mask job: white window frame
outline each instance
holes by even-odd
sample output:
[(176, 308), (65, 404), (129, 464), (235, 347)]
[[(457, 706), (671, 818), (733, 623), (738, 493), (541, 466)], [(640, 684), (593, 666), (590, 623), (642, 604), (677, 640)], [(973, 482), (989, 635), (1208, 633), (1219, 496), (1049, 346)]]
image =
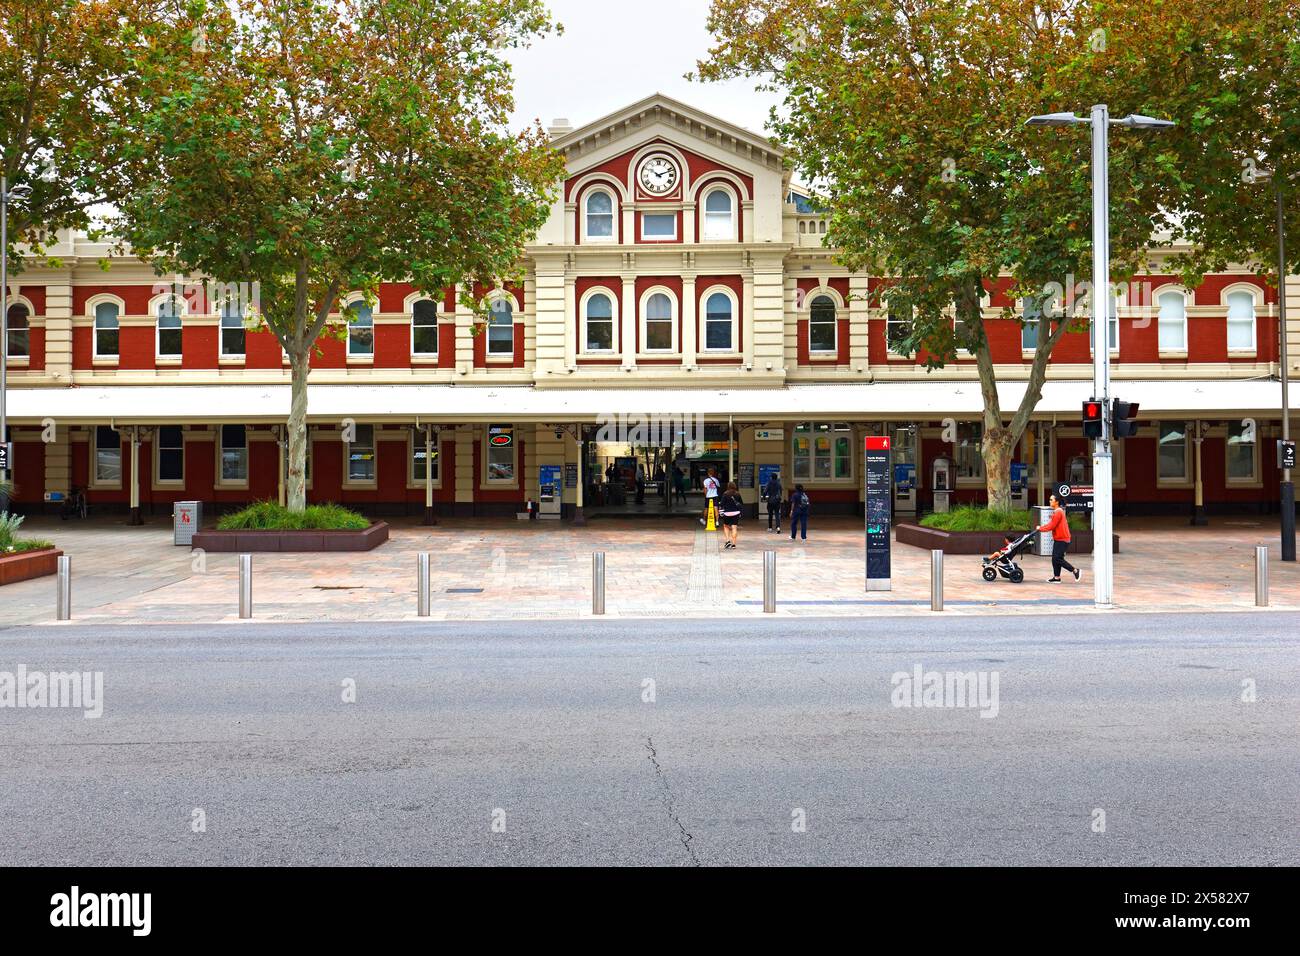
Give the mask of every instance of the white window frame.
[[(216, 450), (215, 458), (216, 480), (216, 487), (234, 489), (248, 489), (251, 471), (251, 442), (249, 434), (251, 427), (245, 424), (236, 422), (217, 425), (215, 438)], [(242, 426), (244, 430), (244, 475), (243, 479), (231, 478), (224, 478), (223, 473), (223, 457), (226, 447), (224, 443), (224, 429), (228, 426)]]
[[(1229, 356), (1249, 357), (1257, 354), (1258, 342), (1258, 321), (1261, 310), (1264, 306), (1262, 291), (1258, 287), (1245, 283), (1235, 283), (1223, 289), (1221, 299), (1225, 312), (1225, 344)], [(1251, 320), (1248, 346), (1233, 346), (1231, 340), (1232, 322), (1230, 313), (1232, 297), (1239, 295), (1249, 295), (1251, 299)]]
[[(585, 291), (579, 303), (580, 321), (580, 334), (581, 338), (579, 351), (581, 355), (609, 356), (618, 354), (620, 350), (620, 334), (619, 299), (610, 288), (603, 286), (595, 286)], [(611, 340), (612, 346), (608, 349), (589, 349), (588, 326), (588, 309), (590, 301), (597, 296), (603, 296), (609, 301), (611, 310), (610, 322), (612, 330)]]
[[(638, 312), (640, 343), (640, 354), (655, 356), (669, 356), (680, 353), (680, 345), (678, 333), (679, 319), (679, 305), (677, 293), (665, 286), (654, 286), (644, 291), (640, 299)], [(647, 310), (650, 299), (657, 294), (662, 294), (668, 299), (670, 306), (671, 347), (667, 349), (651, 349), (648, 345), (648, 317)]]
[[(734, 355), (740, 351), (739, 338), (739, 300), (734, 291), (725, 285), (714, 285), (706, 289), (700, 299), (701, 335), (700, 340), (701, 344), (700, 352), (714, 355)], [(708, 347), (708, 304), (714, 295), (723, 295), (728, 301), (730, 308), (730, 347), (721, 349)]]
[[(734, 242), (737, 238), (739, 201), (734, 189), (728, 185), (717, 183), (705, 187), (699, 201), (700, 231), (701, 242)], [(710, 215), (720, 216), (719, 212), (710, 214), (707, 201), (715, 194), (723, 194), (729, 203), (726, 228), (717, 235), (711, 234), (709, 226), (710, 222)]]
[[(107, 425), (91, 425), (90, 430), (90, 439), (89, 486), (93, 489), (121, 489), (123, 486), (125, 458), (122, 448), (125, 441), (125, 436)], [(98, 441), (100, 428), (107, 428), (113, 434), (117, 436), (117, 479), (101, 479), (99, 469), (99, 446)]]
[[(153, 319), (155, 335), (155, 361), (160, 364), (177, 364), (181, 362), (183, 357), (183, 342), (184, 320), (188, 313), (188, 304), (183, 297), (170, 292), (154, 297), (149, 304), (149, 313)], [(175, 329), (181, 333), (182, 341), (182, 350), (174, 354), (165, 354), (161, 352), (161, 316), (159, 312), (160, 308), (169, 301), (176, 304), (177, 308), (175, 316), (180, 324)]]
[[(609, 185), (599, 184), (587, 188), (582, 195), (581, 212), (581, 239), (584, 244), (613, 244), (618, 242), (620, 223), (620, 204), (618, 195)], [(596, 236), (591, 234), (589, 228), (589, 203), (595, 194), (604, 194), (609, 198), (611, 206), (611, 234), (607, 236)]]
[[(185, 441), (185, 430), (183, 425), (156, 426), (152, 434), (152, 483), (154, 487), (161, 489), (173, 489), (183, 487), (185, 483), (186, 462)], [(180, 433), (181, 477), (177, 479), (164, 479), (161, 475), (160, 461), (163, 448), (161, 439), (163, 429), (173, 427), (179, 429)]]
[[(1162, 420), (1155, 423), (1156, 461), (1156, 471), (1157, 487), (1175, 487), (1184, 488), (1193, 486), (1192, 464), (1194, 435), (1190, 422)], [(1182, 476), (1167, 477), (1161, 474), (1161, 440), (1164, 424), (1180, 427), (1183, 434), (1183, 472)]]
[[(807, 297), (807, 321), (808, 353), (810, 357), (838, 356), (839, 350), (838, 328), (841, 311), (844, 307), (841, 297), (831, 289), (823, 286), (812, 290)], [(835, 316), (832, 323), (833, 339), (833, 346), (829, 349), (818, 349), (813, 347), (813, 307), (816, 302), (823, 297), (827, 298), (835, 309)]]
[[(404, 302), (404, 310), (409, 322), (410, 330), (409, 342), (410, 354), (413, 359), (433, 360), (438, 358), (439, 351), (440, 326), (443, 316), (443, 304), (437, 300), (425, 294), (418, 293), (408, 296)], [(434, 320), (432, 325), (434, 342), (434, 351), (417, 351), (415, 343), (415, 332), (417, 327), (415, 321), (415, 308), (417, 304), (425, 301), (430, 302), (434, 308)], [(428, 328), (422, 325), (418, 328)]]
[[(375, 346), (375, 314), (378, 303), (368, 301), (364, 293), (354, 292), (348, 295), (344, 301), (345, 310), (350, 309), (359, 304), (369, 310), (369, 325), (360, 324), (347, 317), (344, 313), (340, 313), (340, 319), (345, 321), (346, 349), (346, 361), (358, 364), (373, 363)], [(353, 347), (355, 330), (368, 328), (370, 332), (370, 348), (368, 352), (355, 351)]]
[[(122, 319), (126, 312), (124, 300), (114, 295), (106, 294), (101, 294), (91, 297), (86, 304), (86, 313), (90, 320), (92, 340), (92, 358), (94, 362), (113, 364), (119, 362), (121, 347), (121, 331)], [(118, 332), (117, 352), (110, 354), (101, 353), (99, 349), (99, 323), (97, 313), (98, 306), (111, 303), (117, 310), (114, 330)]]
[(359, 438), (362, 429), (369, 429), (370, 437), (369, 449), (372, 457), (372, 476), (368, 478), (353, 478), (351, 468), (351, 460), (353, 445), (365, 450), (367, 446), (359, 442), (344, 441), (343, 468), (342, 480), (344, 488), (355, 488), (372, 489), (376, 487), (378, 482), (378, 468), (379, 426), (371, 423), (354, 423), (355, 433)]
[[(1189, 309), (1193, 301), (1186, 289), (1175, 285), (1164, 285), (1152, 293), (1152, 302), (1156, 313), (1155, 318), (1156, 323), (1158, 352), (1161, 357), (1186, 357), (1188, 352), (1188, 329)], [(1171, 324), (1161, 322), (1162, 300), (1166, 295), (1179, 295), (1182, 300), (1181, 346), (1166, 346), (1161, 340), (1162, 325)]]
[[(240, 310), (236, 315), (226, 315), (226, 305), (232, 301), (228, 298), (214, 304), (218, 322), (218, 361), (236, 364), (245, 361), (246, 357), (248, 328), (246, 324), (247, 318), (240, 303), (236, 300)], [(225, 324), (227, 319), (232, 319), (237, 317), (239, 321), (238, 327), (242, 334), (243, 349), (239, 352), (227, 352), (225, 348), (225, 332), (237, 328)]]
[(497, 448), (488, 441), (487, 428), (483, 429), (480, 443), (482, 447), (481, 457), (482, 479), (480, 483), (481, 487), (498, 487), (515, 488), (519, 486), (519, 458), (518, 451), (520, 430), (516, 425), (512, 432), (512, 442), (508, 447), (512, 457), (511, 464), (511, 478), (495, 478), (491, 476), (490, 461), (490, 450)]
[[(790, 479), (786, 484), (787, 490), (793, 489), (795, 483), (825, 485), (846, 485), (856, 482), (856, 434), (852, 423), (832, 420), (809, 420), (792, 423), (788, 447), (790, 458)], [(819, 426), (829, 426), (827, 433), (832, 441), (829, 456), (831, 477), (816, 477), (816, 462), (818, 458), (816, 439), (819, 433)], [(837, 438), (846, 436), (849, 440), (848, 463), (849, 475), (845, 477), (835, 477), (836, 456), (834, 443)], [(801, 436), (809, 439), (808, 476), (798, 474), (798, 457), (795, 452), (795, 442)], [(800, 426), (807, 426), (807, 430), (801, 432)]]
[(1226, 423), (1224, 442), (1224, 472), (1226, 485), (1232, 487), (1261, 487), (1260, 447), (1261, 445), (1258, 422), (1255, 427), (1254, 442), (1250, 444), (1252, 454), (1251, 473), (1249, 477), (1233, 477), (1230, 473), (1229, 467), (1232, 435), (1234, 428), (1241, 429), (1243, 425), (1241, 419), (1231, 419)]
[[(6, 314), (16, 306), (22, 307), (26, 312), (26, 327), (22, 331), (26, 331), (26, 354), (18, 355), (8, 348), (8, 344), (6, 341), (7, 361), (11, 367), (29, 365), (31, 353), (31, 336), (32, 322), (35, 316), (35, 311), (31, 303), (26, 297), (19, 295), (12, 295), (4, 305)], [(13, 324), (7, 325), (8, 335), (12, 337), (16, 331)]]
[[(502, 288), (494, 290), (485, 297), (483, 304), (489, 313), (489, 318), (481, 333), (485, 336), (484, 345), (484, 355), (487, 362), (511, 363), (514, 359), (514, 343), (515, 333), (514, 328), (522, 311), (521, 305), (512, 293)], [(496, 315), (495, 302), (506, 301), (510, 309), (511, 322), (510, 347), (509, 351), (493, 351), (491, 332), (493, 325), (492, 315)], [(496, 328), (504, 328), (504, 322)]]
[[(905, 328), (911, 323), (911, 315), (903, 319), (891, 319), (891, 315), (902, 309), (902, 306), (893, 306), (887, 300), (882, 303), (885, 322), (885, 344), (888, 357), (907, 358), (912, 357), (905, 353), (896, 351), (891, 343), (890, 326), (901, 326)], [(913, 310), (910, 305), (906, 308), (910, 314)]]
[[(416, 450), (423, 451), (425, 446), (423, 429), (407, 428), (407, 464), (406, 473), (408, 489), (423, 489), (426, 481), (422, 478), (416, 478), (414, 470)], [(432, 437), (430, 445), (438, 470), (438, 474), (432, 481), (432, 488), (441, 489), (443, 472), (441, 454), (441, 436), (435, 433)]]
[[(676, 242), (679, 238), (680, 209), (674, 208), (666, 210), (641, 210), (638, 216), (638, 233), (641, 242), (655, 243), (662, 242)], [(671, 235), (664, 235), (648, 236), (645, 231), (646, 218), (651, 216), (671, 218), (673, 225), (673, 231)]]
[[(986, 479), (982, 452), (983, 422), (979, 420), (957, 420), (956, 441), (952, 444), (951, 458), (956, 487), (965, 487), (982, 486), (986, 484)], [(963, 431), (970, 428), (978, 429), (978, 439), (973, 443), (974, 451), (974, 459), (977, 464), (977, 473), (973, 475), (962, 475), (960, 469), (962, 448), (971, 446), (971, 442), (963, 439)]]

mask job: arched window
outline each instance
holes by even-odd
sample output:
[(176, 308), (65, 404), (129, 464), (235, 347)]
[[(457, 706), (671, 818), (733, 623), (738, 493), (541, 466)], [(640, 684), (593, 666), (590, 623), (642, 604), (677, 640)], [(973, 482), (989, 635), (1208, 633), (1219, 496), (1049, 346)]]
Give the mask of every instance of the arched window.
[(607, 190), (597, 189), (588, 193), (585, 203), (585, 222), (586, 238), (594, 240), (612, 240), (614, 236), (614, 204), (612, 195)]
[(612, 299), (606, 293), (598, 292), (591, 295), (585, 300), (585, 315), (584, 352), (609, 352), (614, 350), (614, 312)]
[(1227, 346), (1230, 351), (1254, 351), (1256, 347), (1255, 310), (1256, 298), (1250, 291), (1233, 291), (1227, 297), (1228, 310), (1227, 319)]
[(14, 303), (9, 306), (8, 313), (8, 326), (7, 353), (10, 358), (30, 357), (30, 314), (27, 306), (21, 303)]
[(220, 355), (224, 358), (241, 358), (245, 355), (246, 333), (242, 306), (237, 297), (233, 297), (222, 303), (220, 323)]
[(727, 241), (735, 238), (735, 228), (733, 202), (732, 196), (728, 190), (721, 188), (716, 188), (707, 193), (704, 203), (704, 221), (703, 238), (707, 241)]
[(182, 330), (181, 307), (175, 296), (161, 300), (156, 307), (156, 356), (161, 359), (176, 359), (182, 356)]
[(711, 294), (707, 297), (705, 307), (705, 334), (704, 348), (708, 351), (735, 351), (735, 311), (732, 299), (726, 293), (719, 291)]
[(1158, 298), (1158, 348), (1162, 351), (1185, 351), (1187, 342), (1186, 331), (1186, 300), (1182, 292), (1170, 291), (1161, 294)]
[(437, 304), (430, 299), (419, 299), (411, 304), (412, 314), (411, 318), (412, 328), (411, 350), (413, 355), (426, 356), (437, 356), (438, 350)]
[(510, 298), (506, 295), (499, 295), (490, 302), (490, 317), (487, 330), (487, 355), (512, 355), (514, 348), (514, 335), (513, 308)]
[(363, 299), (356, 299), (349, 303), (347, 308), (350, 313), (348, 328), (347, 352), (350, 357), (374, 357), (374, 336), (373, 307)]
[(117, 358), (119, 353), (119, 306), (112, 302), (102, 302), (95, 306), (94, 331), (94, 358)]
[(675, 325), (672, 300), (666, 293), (656, 292), (646, 298), (644, 308), (643, 331), (643, 347), (645, 351), (674, 351), (676, 346)]
[(835, 302), (831, 297), (823, 294), (815, 297), (810, 304), (809, 331), (809, 351), (816, 353), (837, 353), (837, 314)]

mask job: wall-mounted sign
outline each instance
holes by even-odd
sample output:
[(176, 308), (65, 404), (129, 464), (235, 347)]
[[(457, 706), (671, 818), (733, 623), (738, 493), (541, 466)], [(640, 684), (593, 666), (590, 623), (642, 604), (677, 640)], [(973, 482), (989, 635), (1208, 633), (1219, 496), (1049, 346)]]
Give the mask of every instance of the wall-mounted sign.
[(564, 479), (565, 488), (576, 488), (578, 483), (578, 466), (576, 462), (569, 462), (565, 464)]
[(755, 481), (755, 464), (751, 462), (743, 462), (738, 464), (738, 487), (743, 488), (753, 488)]
[(891, 534), (892, 484), (890, 440), (887, 436), (869, 436), (864, 439), (864, 466), (865, 486), (864, 503), (865, 521), (866, 589), (870, 591), (887, 591), (891, 589)]
[(8, 471), (12, 470), (13, 464), (13, 442), (0, 443), (0, 471)]
[(1296, 469), (1296, 442), (1289, 440), (1284, 441), (1278, 440), (1278, 452), (1279, 468), (1284, 469)]
[(493, 424), (488, 426), (487, 436), (489, 444), (496, 447), (509, 447), (513, 445), (513, 425), (507, 425)]
[(784, 429), (755, 429), (754, 436), (756, 440), (784, 440)]

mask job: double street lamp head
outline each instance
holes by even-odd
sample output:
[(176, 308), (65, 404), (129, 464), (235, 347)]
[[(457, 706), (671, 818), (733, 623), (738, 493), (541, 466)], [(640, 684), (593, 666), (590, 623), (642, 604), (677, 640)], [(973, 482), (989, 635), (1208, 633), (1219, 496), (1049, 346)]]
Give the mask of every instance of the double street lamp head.
[[(1091, 124), (1091, 117), (1081, 117), (1069, 111), (1033, 116), (1026, 121), (1026, 125), (1037, 127), (1054, 127)], [(1139, 114), (1131, 114), (1121, 119), (1109, 119), (1109, 125), (1138, 129), (1163, 129), (1177, 125), (1173, 121), (1160, 119)]]

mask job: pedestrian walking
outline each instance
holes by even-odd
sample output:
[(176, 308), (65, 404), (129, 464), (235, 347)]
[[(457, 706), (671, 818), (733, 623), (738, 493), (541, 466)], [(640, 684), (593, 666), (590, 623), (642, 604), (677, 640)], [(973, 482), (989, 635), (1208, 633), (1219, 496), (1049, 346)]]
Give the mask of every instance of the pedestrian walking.
[(1052, 495), (1048, 503), (1053, 509), (1052, 516), (1047, 523), (1036, 529), (1040, 532), (1051, 532), (1053, 537), (1052, 568), (1052, 577), (1048, 578), (1046, 583), (1059, 583), (1061, 579), (1060, 574), (1063, 569), (1071, 572), (1077, 582), (1081, 577), (1081, 571), (1069, 563), (1065, 557), (1071, 541), (1071, 534), (1069, 529), (1067, 516), (1056, 495)]
[(781, 533), (781, 514), (783, 506), (783, 489), (778, 472), (772, 472), (763, 490), (763, 497), (767, 504), (768, 532)]
[(674, 493), (674, 502), (687, 503), (686, 490), (686, 476), (684, 471), (678, 466), (674, 466), (673, 471)]
[(721, 496), (718, 507), (726, 540), (724, 544), (724, 549), (735, 549), (737, 545), (739, 522), (743, 509), (743, 505), (736, 482), (728, 482), (725, 493)]
[(700, 524), (705, 524), (709, 511), (710, 504), (715, 504), (719, 494), (719, 484), (716, 468), (710, 466), (707, 476), (704, 480), (703, 484), (703, 488), (705, 495), (705, 501), (704, 514), (700, 519)]
[(790, 495), (789, 501), (790, 533), (791, 540), (795, 539), (797, 533), (802, 541), (807, 539), (807, 526), (810, 507), (810, 500), (802, 484), (796, 484), (794, 491)]
[(638, 464), (636, 470), (635, 482), (636, 492), (636, 504), (644, 504), (645, 497), (646, 475), (645, 469), (642, 464)]

